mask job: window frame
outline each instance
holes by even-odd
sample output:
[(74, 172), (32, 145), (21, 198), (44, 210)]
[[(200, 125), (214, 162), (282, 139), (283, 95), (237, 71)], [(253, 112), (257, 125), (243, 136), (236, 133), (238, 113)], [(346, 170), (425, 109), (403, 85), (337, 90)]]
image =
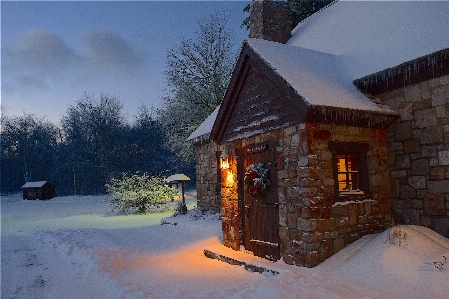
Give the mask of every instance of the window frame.
[[(332, 154), (332, 159), (334, 182), (334, 191), (335, 201), (339, 201), (358, 200), (365, 199), (370, 196), (369, 176), (368, 159), (369, 144), (360, 142), (330, 142), (329, 147)], [(345, 194), (339, 190), (339, 185), (337, 161), (338, 155), (352, 155), (356, 157), (357, 163), (357, 169), (358, 173), (357, 177), (358, 185), (358, 190), (363, 192), (353, 192)]]

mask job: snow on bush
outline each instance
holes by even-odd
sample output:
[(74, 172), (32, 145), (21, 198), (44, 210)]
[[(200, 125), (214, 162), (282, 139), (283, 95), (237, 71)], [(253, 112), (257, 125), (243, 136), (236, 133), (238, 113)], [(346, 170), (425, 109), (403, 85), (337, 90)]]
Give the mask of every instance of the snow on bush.
[(105, 185), (107, 193), (113, 196), (112, 197), (109, 203), (113, 206), (113, 210), (117, 210), (124, 213), (128, 213), (137, 211), (141, 213), (162, 211), (168, 209), (168, 203), (175, 197), (180, 196), (179, 190), (167, 186), (165, 178), (158, 176), (151, 176), (146, 173), (142, 175), (133, 174), (135, 175), (122, 174), (122, 178), (118, 179), (113, 178)]
[(396, 245), (400, 246), (407, 242), (407, 233), (403, 230), (403, 226), (394, 226), (388, 230), (388, 240), (389, 244)]

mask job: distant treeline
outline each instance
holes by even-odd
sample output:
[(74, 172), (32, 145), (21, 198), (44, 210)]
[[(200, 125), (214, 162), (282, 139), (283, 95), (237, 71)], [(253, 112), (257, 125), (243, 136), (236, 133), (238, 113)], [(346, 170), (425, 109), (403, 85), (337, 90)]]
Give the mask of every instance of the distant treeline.
[(46, 180), (56, 185), (58, 195), (91, 194), (103, 193), (105, 183), (112, 177), (120, 176), (122, 172), (131, 173), (139, 172), (167, 176), (173, 173), (183, 172), (194, 180), (194, 159), (181, 160), (169, 144), (167, 138), (170, 134), (170, 128), (161, 121), (162, 117), (155, 111), (150, 111), (142, 105), (133, 123), (126, 121), (122, 111), (123, 106), (117, 98), (105, 94), (98, 98), (85, 94), (74, 106), (70, 106), (57, 125), (31, 114), (14, 117), (1, 117), (1, 193), (18, 192), (25, 182)]
[(182, 39), (177, 46), (167, 51), (166, 70), (164, 74), (167, 84), (168, 95), (162, 99), (165, 108), (150, 112), (145, 106), (141, 106), (138, 114), (132, 124), (125, 120), (122, 110), (123, 106), (115, 96), (103, 95), (99, 98), (86, 94), (74, 105), (69, 107), (57, 126), (32, 114), (26, 114), (16, 117), (1, 117), (1, 192), (17, 192), (25, 182), (43, 180), (49, 181), (57, 186), (57, 193), (61, 195), (82, 194), (97, 194), (105, 191), (104, 186), (109, 179), (119, 176), (124, 172), (129, 173), (139, 172), (167, 176), (174, 173), (184, 173), (192, 179), (189, 187), (194, 186), (195, 173), (193, 144), (186, 143), (186, 139), (221, 102), (225, 94), (237, 55), (234, 49), (233, 32), (226, 26), (230, 13), (216, 12), (199, 21), (195, 39)]

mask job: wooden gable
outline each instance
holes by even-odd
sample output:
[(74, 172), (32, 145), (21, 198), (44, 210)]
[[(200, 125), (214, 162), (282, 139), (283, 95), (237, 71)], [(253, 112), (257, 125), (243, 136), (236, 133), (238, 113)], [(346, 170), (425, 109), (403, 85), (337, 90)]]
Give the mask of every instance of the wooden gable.
[(220, 144), (235, 140), (252, 136), (264, 132), (285, 127), (294, 124), (304, 122), (307, 114), (308, 107), (305, 102), (301, 100), (299, 95), (281, 78), (270, 68), (263, 61), (250, 47), (244, 45), (238, 62), (235, 69), (229, 86), (211, 133), (211, 139)]

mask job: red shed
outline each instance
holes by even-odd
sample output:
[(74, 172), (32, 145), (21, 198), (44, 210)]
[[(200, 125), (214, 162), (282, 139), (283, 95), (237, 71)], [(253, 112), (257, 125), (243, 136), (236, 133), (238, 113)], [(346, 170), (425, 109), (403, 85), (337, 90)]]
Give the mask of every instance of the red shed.
[(50, 199), (56, 196), (56, 186), (46, 181), (36, 181), (34, 182), (28, 182), (26, 183), (21, 187), (23, 191), (23, 199), (33, 200), (37, 199), (42, 200)]

